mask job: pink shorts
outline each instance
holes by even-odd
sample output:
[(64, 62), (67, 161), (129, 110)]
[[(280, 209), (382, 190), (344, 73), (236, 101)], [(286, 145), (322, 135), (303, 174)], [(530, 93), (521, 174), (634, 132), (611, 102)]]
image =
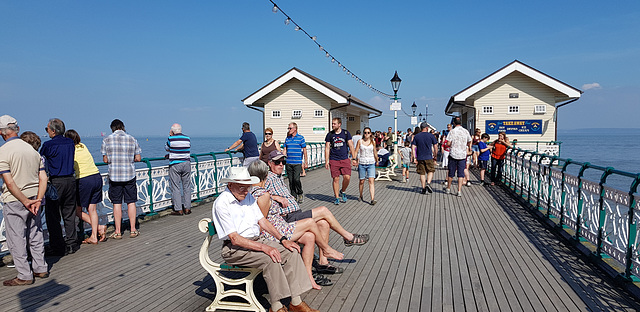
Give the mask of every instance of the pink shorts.
[(351, 160), (349, 159), (345, 159), (343, 160), (330, 160), (329, 162), (332, 179), (340, 176), (341, 175), (351, 176)]

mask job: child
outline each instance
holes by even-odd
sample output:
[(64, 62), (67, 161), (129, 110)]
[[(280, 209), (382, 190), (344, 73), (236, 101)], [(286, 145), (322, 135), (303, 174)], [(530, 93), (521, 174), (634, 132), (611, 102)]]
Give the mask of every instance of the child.
[(411, 161), (412, 151), (410, 147), (409, 148), (410, 144), (409, 140), (404, 142), (404, 147), (400, 148), (400, 150), (399, 150), (402, 160), (402, 167), (403, 183), (406, 183), (409, 178), (409, 164)]
[(481, 185), (485, 185), (485, 178), (484, 180), (486, 170), (488, 166), (488, 162), (490, 157), (490, 151), (491, 147), (486, 144), (490, 138), (489, 134), (484, 133), (481, 135), (481, 139), (478, 143), (479, 154), (478, 159), (478, 164), (480, 168), (480, 175)]

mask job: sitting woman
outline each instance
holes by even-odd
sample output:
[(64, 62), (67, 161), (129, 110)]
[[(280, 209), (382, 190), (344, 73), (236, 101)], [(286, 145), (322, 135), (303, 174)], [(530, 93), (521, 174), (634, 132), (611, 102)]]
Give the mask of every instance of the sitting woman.
[[(249, 166), (248, 170), (251, 176), (257, 176), (261, 181), (251, 189), (251, 193), (257, 201), (259, 207), (269, 222), (285, 236), (289, 239), (293, 241), (304, 245), (301, 255), (314, 289), (321, 289), (321, 286), (329, 286), (333, 283), (328, 279), (321, 275), (314, 278), (312, 271), (312, 265), (314, 257), (314, 244), (317, 244), (326, 257), (339, 260), (343, 259), (344, 255), (331, 247), (321, 239), (320, 231), (315, 221), (311, 218), (305, 219), (290, 223), (286, 222), (278, 212), (277, 206), (274, 206), (270, 195), (264, 187), (269, 170), (269, 167), (262, 161), (255, 161)], [(272, 236), (264, 231), (260, 234), (268, 239), (277, 240)]]

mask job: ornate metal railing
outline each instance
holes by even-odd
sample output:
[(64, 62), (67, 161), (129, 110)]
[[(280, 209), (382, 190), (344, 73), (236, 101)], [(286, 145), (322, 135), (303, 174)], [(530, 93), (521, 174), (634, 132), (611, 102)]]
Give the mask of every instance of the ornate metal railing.
[[(567, 231), (576, 242), (581, 242), (591, 247), (594, 256), (600, 258), (613, 258), (626, 268), (621, 276), (628, 280), (636, 280), (640, 273), (640, 244), (638, 224), (640, 220), (640, 216), (637, 212), (639, 194), (637, 193), (640, 182), (640, 173), (633, 173), (576, 161), (533, 151), (527, 151), (517, 148), (508, 150), (505, 162), (503, 179), (506, 186), (541, 212), (544, 217), (553, 221), (558, 228)], [(628, 192), (617, 189), (607, 184), (613, 176), (618, 181), (629, 182)], [(591, 179), (585, 178), (588, 173)]]
[[(143, 158), (141, 162), (145, 164), (145, 168), (136, 169), (136, 180), (138, 195), (138, 200), (137, 204), (138, 214), (152, 215), (172, 206), (169, 176), (169, 167), (166, 158)], [(224, 190), (225, 184), (220, 183), (221, 179), (226, 176), (230, 167), (242, 165), (243, 157), (237, 156), (237, 152), (211, 152), (213, 153), (191, 154), (191, 164), (192, 200), (198, 202), (208, 197), (213, 196)], [(99, 220), (100, 224), (113, 223), (113, 206), (108, 197), (108, 173), (102, 173), (103, 187), (103, 200), (98, 205)], [(308, 161), (309, 171), (324, 166), (325, 159), (324, 154), (325, 143), (307, 143)], [(7, 250), (6, 243), (4, 219), (0, 223), (0, 252)], [(95, 163), (99, 167), (106, 167), (106, 163)], [(2, 209), (2, 203), (0, 203), (0, 209)], [(123, 219), (127, 214), (123, 213)]]
[(532, 151), (552, 156), (560, 156), (562, 141), (513, 141), (514, 148), (519, 148), (523, 150)]

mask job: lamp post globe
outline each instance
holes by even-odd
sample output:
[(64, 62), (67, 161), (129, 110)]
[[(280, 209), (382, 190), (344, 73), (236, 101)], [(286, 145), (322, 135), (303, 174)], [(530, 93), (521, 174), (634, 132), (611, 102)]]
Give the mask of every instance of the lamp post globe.
[(417, 106), (415, 102), (416, 101), (414, 101), (411, 107), (413, 114), (413, 116), (415, 116), (415, 112), (417, 108)]

